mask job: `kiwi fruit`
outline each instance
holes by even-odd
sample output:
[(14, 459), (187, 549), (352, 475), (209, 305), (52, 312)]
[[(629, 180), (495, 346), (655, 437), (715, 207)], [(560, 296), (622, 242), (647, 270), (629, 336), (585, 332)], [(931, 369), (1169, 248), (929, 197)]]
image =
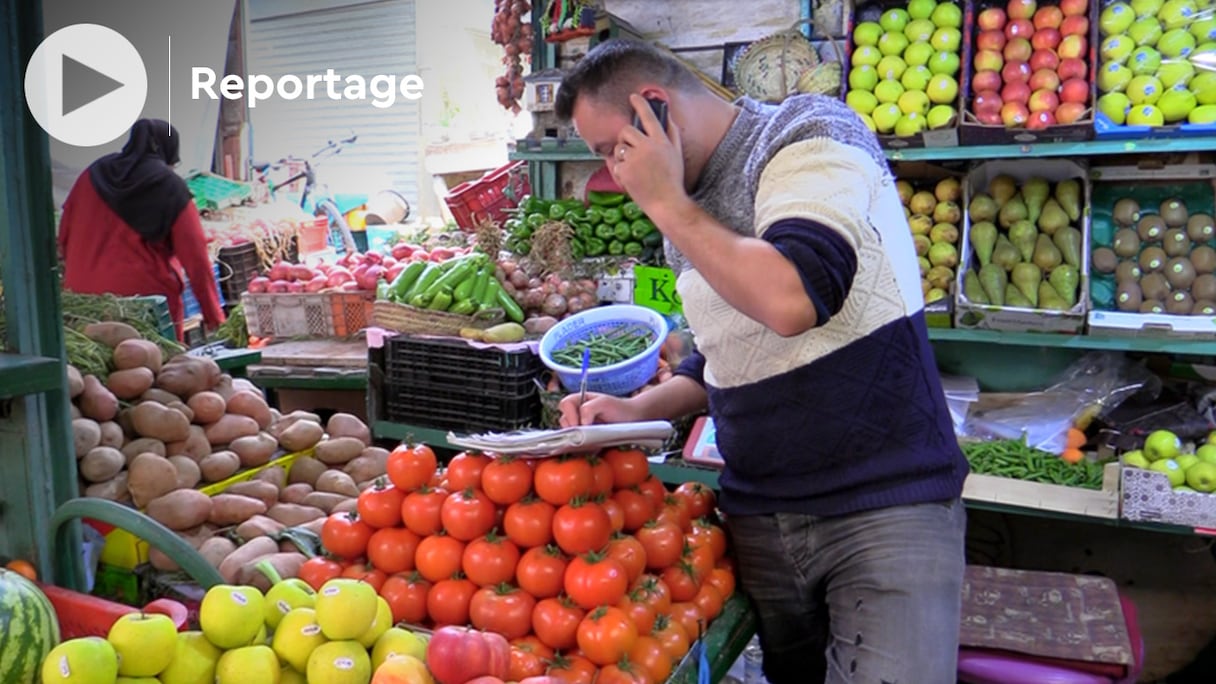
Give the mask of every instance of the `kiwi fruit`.
[(1197, 300), (1216, 301), (1216, 275), (1210, 274), (1201, 274), (1196, 277), (1191, 284), (1190, 291), (1193, 297)]
[(1158, 215), (1148, 215), (1141, 218), (1137, 223), (1137, 231), (1142, 242), (1155, 242), (1161, 239), (1168, 227), (1163, 218)]
[(1216, 315), (1216, 301), (1208, 300), (1196, 300), (1192, 308), (1191, 315), (1200, 315), (1211, 316)]
[(1093, 251), (1092, 258), (1092, 263), (1093, 269), (1100, 273), (1107, 274), (1114, 272), (1118, 264), (1118, 258), (1114, 251), (1108, 247), (1101, 247)]
[(1191, 240), (1201, 243), (1207, 242), (1216, 237), (1216, 222), (1211, 215), (1203, 213), (1199, 213), (1190, 216), (1187, 222), (1186, 229)]
[(1122, 198), (1116, 202), (1112, 211), (1112, 217), (1114, 222), (1118, 225), (1125, 227), (1129, 227), (1134, 226), (1141, 216), (1139, 203), (1134, 198)]
[(1178, 228), (1174, 228), (1167, 231), (1163, 239), (1163, 247), (1167, 255), (1171, 257), (1179, 257), (1188, 255), (1192, 248), (1192, 243), (1185, 230)]
[(1139, 264), (1142, 271), (1146, 273), (1150, 273), (1162, 270), (1167, 262), (1168, 257), (1162, 247), (1152, 246), (1146, 248), (1140, 253), (1139, 260)]
[(1165, 272), (1166, 277), (1172, 287), (1176, 290), (1186, 290), (1190, 288), (1196, 277), (1196, 273), (1189, 259), (1185, 257), (1174, 257), (1169, 260), (1166, 265)]
[(1189, 219), (1189, 213), (1184, 201), (1179, 198), (1175, 197), (1164, 200), (1159, 207), (1159, 212), (1160, 216), (1168, 227), (1173, 228), (1186, 226)]
[(1168, 280), (1160, 273), (1150, 273), (1141, 278), (1140, 285), (1144, 299), (1150, 299), (1163, 301), (1169, 296), (1171, 289)]
[(1116, 281), (1120, 283), (1126, 281), (1139, 281), (1142, 275), (1141, 271), (1135, 260), (1127, 260), (1119, 263), (1115, 270)]
[(1193, 307), (1194, 302), (1190, 294), (1184, 291), (1177, 291), (1172, 294), (1166, 303), (1166, 312), (1173, 314), (1190, 314)]
[(1197, 273), (1213, 273), (1216, 269), (1216, 249), (1206, 245), (1201, 245), (1194, 248), (1190, 253), (1189, 257)]
[(1134, 257), (1139, 253), (1141, 241), (1139, 234), (1135, 230), (1128, 228), (1119, 230), (1115, 235), (1113, 242), (1113, 249), (1116, 254), (1121, 257), (1126, 258)]
[(1139, 308), (1139, 313), (1165, 313), (1165, 307), (1163, 303), (1157, 300), (1148, 299), (1150, 300), (1143, 300)]
[(1119, 310), (1124, 311), (1136, 311), (1140, 308), (1142, 300), (1142, 292), (1140, 287), (1135, 281), (1124, 281), (1119, 284), (1116, 292), (1115, 303)]

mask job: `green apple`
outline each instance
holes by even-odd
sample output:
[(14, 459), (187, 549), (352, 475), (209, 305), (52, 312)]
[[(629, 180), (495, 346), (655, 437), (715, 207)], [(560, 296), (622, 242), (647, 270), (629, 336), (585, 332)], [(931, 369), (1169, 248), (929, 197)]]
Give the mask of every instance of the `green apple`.
[(902, 32), (894, 32), (888, 31), (879, 39), (878, 46), (879, 50), (885, 55), (894, 56), (901, 56), (908, 46), (909, 42)]
[(1151, 464), (1140, 449), (1124, 454), (1121, 460), (1124, 465), (1137, 468), (1148, 469)]
[(1127, 124), (1133, 126), (1160, 126), (1164, 125), (1164, 116), (1158, 108), (1152, 105), (1139, 105), (1131, 108), (1127, 115)]
[(908, 40), (910, 44), (923, 43), (928, 43), (932, 37), (936, 29), (935, 25), (927, 19), (913, 19), (903, 28), (903, 34)]
[(1186, 474), (1173, 458), (1154, 461), (1150, 465), (1149, 470), (1159, 472), (1165, 475), (1168, 479), (1172, 488), (1186, 483)]
[(933, 77), (933, 73), (926, 67), (922, 66), (908, 68), (900, 79), (900, 83), (904, 87), (906, 91), (917, 91), (922, 92), (926, 90), (930, 82)]
[(1136, 48), (1135, 44), (1128, 36), (1119, 34), (1110, 36), (1101, 43), (1099, 55), (1104, 62), (1125, 63)]
[(885, 32), (902, 32), (909, 22), (910, 18), (909, 14), (906, 10), (898, 8), (893, 8), (885, 11), (881, 16), (878, 23)]
[(884, 104), (897, 102), (900, 96), (904, 93), (904, 89), (898, 80), (884, 79), (878, 83), (874, 89), (874, 93), (879, 101)]
[(1195, 38), (1197, 42), (1202, 42), (1216, 40), (1216, 18), (1210, 17), (1197, 20), (1189, 26), (1189, 31)]
[(1100, 90), (1107, 93), (1114, 92), (1123, 92), (1134, 76), (1129, 67), (1113, 62), (1104, 64), (1098, 71), (1097, 84)]
[(1196, 95), (1197, 102), (1201, 105), (1209, 105), (1216, 104), (1216, 72), (1203, 70), (1194, 76), (1188, 84), (1189, 89)]
[(1199, 458), (1193, 454), (1182, 454), (1174, 459), (1180, 468), (1186, 471), (1192, 466), (1200, 462)]
[(264, 640), (265, 626), (265, 599), (259, 590), (249, 586), (217, 585), (209, 589), (200, 605), (199, 622), (203, 632), (211, 642), (222, 649), (234, 649), (254, 643), (261, 630)]
[(210, 642), (201, 631), (187, 631), (178, 633), (173, 658), (168, 667), (160, 673), (159, 678), (162, 684), (213, 684), (215, 677), (215, 670), (222, 651)]
[(948, 104), (954, 102), (958, 94), (958, 82), (951, 76), (941, 74), (937, 74), (931, 79), (926, 92), (931, 102), (935, 104)]
[(868, 114), (858, 114), (862, 121), (871, 132), (877, 132), (877, 126), (874, 121), (872, 117)]
[(904, 115), (896, 103), (881, 103), (870, 115), (875, 124), (876, 128), (879, 133), (888, 134), (893, 131), (898, 121)]
[(1187, 485), (1200, 492), (1213, 492), (1216, 488), (1216, 464), (1205, 462), (1198, 462), (1186, 471), (1186, 479)]
[(390, 606), (384, 598), (377, 596), (377, 611), (376, 616), (373, 622), (363, 634), (358, 637), (357, 641), (361, 643), (365, 648), (369, 649), (373, 647), (377, 641), (394, 623)]
[(1163, 34), (1163, 30), (1159, 21), (1153, 17), (1143, 17), (1136, 20), (1127, 30), (1127, 34), (1138, 46), (1153, 45), (1158, 41)]
[(308, 583), (298, 578), (282, 579), (268, 561), (264, 561), (258, 564), (258, 568), (272, 580), (273, 584), (266, 594), (264, 604), (266, 625), (272, 630), (276, 628), (283, 617), (293, 609), (303, 607), (313, 607), (315, 603), (316, 592)]
[(1195, 95), (1184, 87), (1166, 89), (1156, 104), (1166, 123), (1176, 123), (1186, 120), (1197, 105)]
[(1131, 7), (1136, 17), (1155, 17), (1164, 5), (1164, 0), (1131, 0)]
[(911, 112), (905, 114), (896, 122), (894, 131), (896, 136), (901, 137), (909, 137), (921, 132), (926, 128), (927, 124), (925, 116), (918, 112)]
[(174, 656), (177, 639), (177, 628), (172, 619), (164, 614), (135, 612), (122, 615), (111, 627), (106, 637), (119, 657), (119, 675), (131, 677), (154, 677), (167, 668)]
[(1209, 432), (1206, 442), (1207, 444), (1216, 445), (1216, 431)]
[(1172, 60), (1163, 64), (1156, 74), (1165, 88), (1172, 88), (1179, 85), (1186, 86), (1195, 75), (1195, 68), (1189, 60)]
[(366, 684), (372, 676), (371, 660), (366, 649), (357, 641), (344, 640), (329, 642), (317, 648), (309, 658), (306, 674), (308, 682), (324, 682), (328, 684)]
[(1185, 29), (1178, 28), (1167, 31), (1157, 42), (1156, 47), (1165, 58), (1172, 59), (1179, 59), (1184, 58), (1191, 54), (1197, 44), (1196, 39)]
[(284, 666), (281, 670), (278, 684), (308, 684), (306, 676), (290, 667)]
[(907, 69), (907, 64), (900, 56), (885, 56), (880, 60), (879, 64), (875, 67), (880, 79), (899, 80)]
[(851, 109), (860, 114), (870, 114), (878, 104), (876, 96), (871, 92), (864, 90), (850, 90), (846, 95), (846, 102)]
[(943, 74), (953, 76), (957, 74), (960, 68), (960, 58), (958, 54), (949, 52), (938, 52), (930, 59), (927, 65), (931, 72), (935, 74)]
[(1112, 36), (1125, 32), (1135, 20), (1135, 14), (1131, 7), (1124, 2), (1113, 2), (1101, 11), (1099, 18), (1099, 24), (1102, 34), (1106, 36)]
[(882, 27), (878, 23), (872, 22), (863, 22), (856, 25), (853, 36), (853, 41), (856, 46), (876, 46), (884, 31)]
[(928, 19), (937, 5), (936, 0), (910, 0), (907, 6), (908, 15), (913, 19)]
[(926, 116), (926, 121), (930, 129), (936, 129), (948, 127), (952, 124), (956, 113), (954, 107), (942, 104), (944, 105), (936, 105), (931, 108)]
[(851, 69), (849, 75), (849, 88), (853, 90), (862, 90), (873, 91), (878, 82), (878, 72), (874, 66), (866, 65), (860, 65)]
[(318, 593), (315, 609), (317, 621), (326, 637), (335, 641), (356, 639), (365, 633), (375, 620), (379, 608), (375, 589), (369, 583), (347, 578), (338, 578), (327, 581)]
[(883, 56), (876, 46), (871, 46), (870, 45), (857, 47), (852, 54), (851, 61), (854, 67), (866, 65), (871, 66), (877, 65)]
[(265, 644), (241, 647), (226, 651), (219, 659), (216, 670), (215, 684), (277, 684), (280, 676), (281, 667), (273, 650)]
[(84, 637), (64, 641), (53, 648), (48, 654), (41, 666), (41, 683), (46, 684), (113, 684), (118, 676), (118, 656), (114, 648), (107, 640), (100, 637)]
[(389, 657), (399, 655), (408, 655), (425, 661), (426, 645), (417, 635), (410, 631), (399, 627), (391, 627), (376, 641), (372, 649), (371, 658), (373, 669), (377, 668)]
[(1180, 454), (1182, 445), (1178, 437), (1173, 433), (1167, 430), (1158, 430), (1153, 432), (1146, 438), (1143, 448), (1144, 453), (1148, 460), (1154, 462), (1160, 460), (1174, 459)]
[(1174, 493), (1182, 493), (1195, 494), (1202, 493), (1185, 484), (1171, 488)]
[(284, 616), (273, 636), (271, 647), (280, 660), (302, 673), (306, 670), (309, 657), (314, 649), (327, 642), (316, 619), (315, 610), (307, 607), (295, 608)]
[(907, 65), (910, 67), (927, 65), (930, 59), (936, 54), (931, 44), (923, 43), (911, 43), (903, 54), (903, 58)]
[(944, 27), (936, 29), (933, 34), (930, 40), (932, 47), (940, 52), (958, 52), (961, 44), (961, 32), (958, 28), (950, 27)]
[(1126, 92), (1133, 106), (1145, 104), (1154, 105), (1159, 100), (1164, 90), (1163, 84), (1154, 76), (1143, 75), (1133, 77), (1127, 86)]
[(1210, 444), (1202, 444), (1196, 449), (1195, 456), (1202, 462), (1216, 464), (1216, 445)]
[(1198, 12), (1194, 0), (1167, 0), (1158, 12), (1157, 17), (1167, 30), (1189, 26)]
[(1162, 54), (1152, 47), (1148, 46), (1142, 46), (1136, 48), (1131, 54), (1128, 62), (1128, 66), (1134, 75), (1154, 75), (1162, 63)]
[(161, 684), (160, 680), (156, 677), (134, 677), (118, 676), (114, 682), (114, 684)]
[(963, 16), (960, 6), (950, 2), (942, 2), (935, 8), (930, 17), (934, 24), (940, 28), (961, 28)]

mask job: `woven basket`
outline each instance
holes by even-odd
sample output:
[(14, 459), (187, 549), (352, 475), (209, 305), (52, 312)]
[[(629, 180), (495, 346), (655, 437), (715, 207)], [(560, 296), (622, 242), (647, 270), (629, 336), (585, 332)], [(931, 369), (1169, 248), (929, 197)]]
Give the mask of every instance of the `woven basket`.
[(455, 336), (464, 328), (485, 329), (503, 321), (504, 313), (502, 309), (488, 309), (472, 315), (464, 315), (421, 309), (384, 300), (377, 300), (373, 307), (372, 317), (374, 326), (401, 333), (422, 335)]
[(767, 102), (780, 102), (794, 93), (814, 93), (839, 96), (842, 81), (843, 54), (836, 40), (829, 40), (838, 58), (836, 62), (823, 62), (812, 43), (804, 36), (800, 29), (803, 24), (810, 23), (812, 19), (801, 19), (788, 29), (753, 42), (737, 54), (732, 64), (736, 84), (748, 97)]

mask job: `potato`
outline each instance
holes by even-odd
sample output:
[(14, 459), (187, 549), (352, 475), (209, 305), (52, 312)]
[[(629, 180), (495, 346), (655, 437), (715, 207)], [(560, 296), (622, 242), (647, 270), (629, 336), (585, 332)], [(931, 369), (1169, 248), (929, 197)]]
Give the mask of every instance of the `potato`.
[(116, 475), (113, 479), (104, 482), (91, 485), (84, 490), (84, 495), (88, 497), (102, 498), (118, 502), (129, 501), (129, 493), (127, 489), (127, 483), (128, 475), (125, 470)]
[(212, 496), (212, 509), (209, 522), (220, 526), (238, 524), (247, 520), (256, 515), (263, 515), (269, 509), (264, 502), (258, 499), (244, 495), (223, 493)]
[(305, 483), (315, 488), (315, 484), (320, 475), (328, 469), (324, 464), (314, 458), (307, 456), (299, 456), (293, 463), (288, 474), (288, 484)]
[(168, 457), (168, 461), (174, 466), (176, 473), (176, 488), (192, 488), (198, 485), (201, 480), (201, 470), (197, 462), (188, 456), (180, 455)]
[(257, 569), (258, 564), (266, 563), (271, 565), (280, 576), (286, 578), (297, 576), (307, 557), (298, 551), (276, 552), (247, 562), (238, 572), (236, 580), (239, 584), (252, 586), (266, 592), (271, 586), (271, 582), (264, 573)]
[(357, 417), (348, 413), (334, 413), (326, 423), (326, 432), (330, 438), (349, 437), (355, 438), (361, 441), (365, 447), (371, 445), (371, 435), (369, 427)]
[(259, 396), (263, 396), (262, 390), (255, 384), (251, 381), (245, 378), (232, 378), (232, 384), (234, 392), (245, 391), (251, 391)]
[(100, 446), (109, 446), (117, 449), (121, 449), (126, 441), (124, 432), (119, 424), (113, 421), (107, 421), (99, 425), (101, 436)]
[(241, 495), (257, 499), (265, 504), (267, 508), (278, 502), (280, 497), (279, 489), (272, 483), (259, 480), (250, 480), (245, 482), (239, 482), (227, 488), (224, 493)]
[(298, 504), (303, 502), (305, 498), (314, 491), (312, 486), (306, 483), (296, 483), (283, 488), (279, 495), (279, 501), (286, 503)]
[(96, 376), (88, 375), (83, 378), (83, 388), (77, 403), (83, 415), (99, 422), (113, 420), (117, 414), (119, 407), (117, 398), (106, 388)]
[(270, 461), (278, 449), (278, 444), (276, 440), (264, 431), (256, 435), (237, 438), (230, 443), (228, 448), (239, 455), (243, 467), (255, 467), (263, 465)]
[(122, 447), (122, 452), (126, 458), (128, 464), (139, 454), (147, 452), (154, 453), (161, 456), (168, 456), (167, 448), (165, 444), (159, 440), (141, 437), (131, 441)]
[(241, 437), (257, 435), (260, 431), (259, 424), (251, 417), (235, 414), (226, 414), (220, 420), (205, 426), (206, 435), (211, 445), (226, 445)]
[(235, 543), (226, 537), (222, 537), (216, 536), (205, 541), (198, 547), (198, 552), (209, 564), (218, 569), (224, 559), (236, 551), (237, 547)]
[(143, 367), (138, 367), (125, 370), (113, 371), (107, 378), (106, 387), (120, 400), (132, 400), (138, 397), (151, 388), (155, 380), (155, 375), (150, 369)]
[(187, 398), (198, 392), (212, 389), (219, 380), (222, 373), (215, 361), (204, 357), (194, 357), (184, 354), (171, 358), (157, 375), (156, 386), (182, 398)]
[(127, 437), (134, 439), (141, 437), (137, 433), (134, 427), (131, 410), (130, 408), (121, 408), (114, 419), (120, 426)]
[(557, 324), (557, 319), (551, 316), (537, 316), (525, 320), (523, 324), (526, 333), (534, 335), (538, 334), (542, 335)]
[(241, 390), (234, 393), (227, 401), (227, 413), (246, 416), (255, 419), (260, 429), (267, 429), (271, 423), (271, 414), (266, 401), (261, 394), (246, 390)]
[(343, 471), (350, 475), (356, 483), (363, 483), (385, 475), (389, 451), (378, 447), (368, 447), (363, 453), (343, 466)]
[(165, 404), (166, 407), (180, 412), (186, 417), (187, 421), (191, 423), (195, 422), (195, 416), (193, 410), (185, 403), (179, 400), (175, 400)]
[(137, 434), (144, 437), (151, 437), (168, 443), (186, 440), (190, 435), (190, 423), (183, 414), (164, 405), (152, 402), (145, 402), (132, 407), (130, 416), (132, 424)]
[(211, 515), (212, 507), (211, 497), (194, 489), (178, 489), (150, 501), (146, 507), (145, 512), (150, 517), (173, 530), (186, 530), (202, 524), (208, 520)]
[(318, 508), (298, 504), (278, 503), (268, 509), (266, 515), (289, 527), (303, 524), (326, 516), (324, 511)]
[(144, 367), (155, 373), (161, 370), (163, 363), (163, 352), (155, 343), (144, 339), (129, 339), (121, 342), (114, 347), (113, 360), (115, 368), (122, 370)]
[(225, 479), (236, 473), (240, 467), (239, 457), (231, 451), (218, 451), (207, 456), (199, 462), (200, 470), (204, 480), (208, 482), (217, 482)]
[(331, 469), (321, 474), (318, 478), (314, 486), (317, 492), (326, 492), (344, 495), (350, 497), (355, 497), (359, 495), (359, 490), (351, 476), (341, 471)]
[(188, 400), (187, 404), (194, 413), (194, 422), (204, 425), (218, 421), (225, 414), (226, 401), (222, 396), (213, 391), (204, 391), (192, 395)]
[(247, 541), (260, 536), (266, 536), (276, 534), (286, 528), (283, 524), (275, 520), (264, 515), (259, 514), (254, 516), (243, 522), (236, 529), (236, 534), (243, 540)]
[(319, 416), (313, 413), (298, 410), (281, 417), (271, 425), (268, 432), (278, 440), (285, 431), (299, 422), (305, 421), (321, 425), (321, 421)]
[(74, 420), (84, 417), (75, 403), (71, 403), (69, 406), (69, 414), (71, 419)]
[(148, 556), (149, 562), (154, 569), (166, 572), (175, 572), (181, 569), (179, 565), (170, 557), (155, 547), (150, 547), (148, 551)]
[(214, 387), (208, 390), (217, 394), (226, 401), (236, 391), (232, 386), (233, 378), (224, 372)]
[(97, 446), (87, 452), (81, 459), (79, 463), (79, 471), (82, 477), (92, 483), (102, 483), (110, 480), (121, 472), (125, 464), (125, 458), (120, 451), (111, 447)]
[(274, 540), (264, 536), (255, 538), (242, 545), (226, 557), (220, 564), (218, 568), (220, 574), (228, 584), (237, 583), (240, 570), (252, 560), (278, 552), (278, 545)]
[(278, 438), (280, 445), (289, 452), (298, 452), (306, 450), (318, 445), (324, 436), (324, 429), (320, 424), (305, 420), (299, 420), (282, 432)]
[(254, 476), (254, 480), (267, 482), (274, 485), (279, 490), (283, 489), (287, 482), (287, 471), (281, 466), (276, 465), (262, 470)]
[(173, 402), (180, 401), (180, 398), (175, 395), (158, 388), (153, 387), (142, 394), (139, 401), (151, 401), (167, 405)]
[(365, 447), (364, 443), (357, 438), (349, 437), (340, 437), (338, 438), (331, 438), (317, 444), (314, 453), (316, 459), (328, 465), (342, 465), (347, 463), (362, 454)]
[(90, 451), (101, 444), (102, 434), (99, 424), (95, 421), (87, 418), (76, 418), (72, 422), (75, 455), (77, 459), (81, 458)]
[(128, 468), (129, 473), (128, 488), (131, 494), (133, 503), (139, 508), (143, 508), (150, 501), (177, 489), (177, 480), (178, 472), (174, 465), (166, 458), (152, 453), (143, 453), (135, 457)]
[(78, 369), (68, 364), (66, 368), (67, 385), (70, 399), (75, 399), (82, 393), (84, 388), (82, 375)]
[(303, 506), (309, 506), (317, 508), (328, 514), (334, 511), (335, 506), (354, 499), (340, 494), (326, 492), (314, 491), (306, 496), (302, 502)]
[(183, 455), (196, 461), (200, 461), (212, 452), (212, 446), (206, 437), (203, 427), (196, 425), (189, 425), (189, 436), (184, 440), (170, 443), (165, 445), (166, 456)]
[(124, 340), (142, 339), (138, 331), (130, 325), (119, 322), (100, 322), (87, 325), (82, 331), (85, 336), (108, 347), (115, 348)]

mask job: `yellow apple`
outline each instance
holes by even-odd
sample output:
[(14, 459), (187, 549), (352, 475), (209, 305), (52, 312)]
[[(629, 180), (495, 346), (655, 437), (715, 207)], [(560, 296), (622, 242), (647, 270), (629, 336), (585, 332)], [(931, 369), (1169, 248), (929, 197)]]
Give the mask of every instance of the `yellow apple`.
[(358, 641), (350, 640), (328, 642), (314, 650), (309, 659), (306, 674), (308, 681), (329, 684), (366, 684), (372, 676), (371, 662), (366, 649)]
[(375, 589), (368, 583), (348, 578), (338, 578), (327, 581), (318, 593), (315, 609), (317, 621), (326, 637), (335, 641), (359, 639), (375, 621), (379, 606)]
[(371, 654), (373, 668), (378, 669), (387, 658), (397, 655), (409, 655), (424, 661), (426, 650), (426, 643), (415, 634), (405, 629), (397, 627), (393, 627), (388, 630), (376, 641)]
[(215, 684), (279, 684), (281, 673), (281, 667), (274, 652), (270, 647), (262, 645), (242, 647), (227, 651), (221, 657), (217, 666)]
[(172, 619), (164, 614), (133, 612), (121, 616), (110, 628), (107, 638), (117, 654), (119, 663), (118, 674), (127, 677), (154, 677), (167, 668), (174, 656), (178, 630)]
[(376, 668), (371, 684), (434, 684), (434, 680), (423, 661), (418, 658), (408, 655), (393, 655)]
[(377, 596), (377, 611), (376, 616), (373, 622), (363, 634), (357, 639), (364, 647), (369, 649), (373, 647), (379, 638), (394, 624), (391, 609), (386, 600), (382, 597)]
[(114, 684), (161, 684), (159, 678), (155, 677), (131, 677), (119, 676), (116, 679)]
[(222, 651), (212, 644), (201, 631), (186, 631), (178, 634), (173, 658), (168, 667), (160, 673), (159, 678), (162, 684), (213, 684), (215, 677), (215, 670)]
[(315, 611), (310, 608), (296, 608), (283, 617), (273, 637), (272, 648), (276, 654), (284, 663), (301, 672), (306, 670), (309, 657), (315, 649), (327, 641), (316, 621)]
[(258, 636), (259, 630), (263, 632), (264, 641), (265, 624), (264, 597), (256, 588), (247, 586), (215, 585), (206, 593), (200, 606), (199, 620), (202, 631), (213, 644), (222, 649), (228, 650), (250, 645)]
[(118, 657), (113, 647), (107, 640), (100, 637), (83, 637), (62, 642), (50, 651), (41, 667), (41, 681), (45, 684), (113, 684), (118, 676)]
[(279, 684), (308, 684), (308, 682), (304, 675), (290, 667), (286, 666), (282, 668), (280, 677)]
[(273, 586), (268, 590), (265, 596), (265, 620), (268, 627), (272, 630), (276, 628), (283, 617), (294, 608), (303, 607), (312, 608), (315, 604), (315, 591), (304, 581), (298, 578), (283, 579), (268, 561), (262, 561), (256, 566), (273, 582)]

